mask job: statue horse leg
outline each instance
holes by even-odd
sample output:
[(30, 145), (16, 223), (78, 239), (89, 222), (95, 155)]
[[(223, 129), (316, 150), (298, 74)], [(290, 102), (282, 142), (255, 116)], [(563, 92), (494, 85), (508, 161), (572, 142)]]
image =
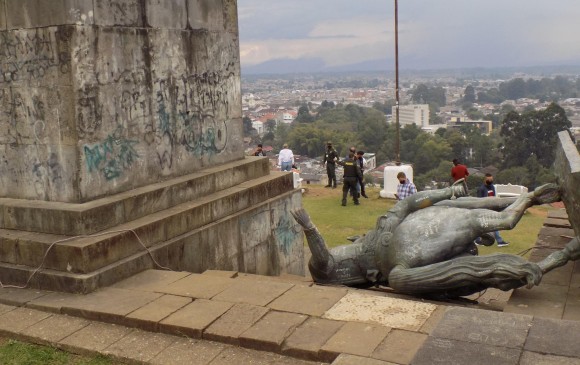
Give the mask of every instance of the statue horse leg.
[(506, 254), (498, 254), (496, 255), (459, 257), (438, 263), (414, 268), (406, 268), (401, 265), (394, 268), (388, 276), (388, 283), (390, 287), (401, 293), (412, 294), (445, 294), (451, 296), (459, 296), (468, 295), (482, 290), (489, 287), (497, 288), (505, 291), (526, 285), (529, 287), (539, 284), (542, 276), (542, 271), (538, 265), (527, 261), (519, 256)]

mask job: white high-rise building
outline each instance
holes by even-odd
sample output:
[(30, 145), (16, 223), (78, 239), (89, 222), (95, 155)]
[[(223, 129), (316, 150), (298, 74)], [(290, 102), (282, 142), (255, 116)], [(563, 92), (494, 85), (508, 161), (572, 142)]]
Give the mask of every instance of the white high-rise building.
[[(429, 104), (412, 104), (410, 105), (403, 105), (399, 106), (399, 121), (400, 125), (415, 124), (419, 127), (423, 128), (429, 126)], [(393, 122), (395, 121), (396, 111), (396, 107), (393, 107), (392, 110)]]

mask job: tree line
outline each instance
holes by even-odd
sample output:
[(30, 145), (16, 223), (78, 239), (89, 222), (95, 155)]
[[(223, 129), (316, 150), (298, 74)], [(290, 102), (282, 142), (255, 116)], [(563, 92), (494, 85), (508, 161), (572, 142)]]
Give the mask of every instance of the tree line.
[[(570, 129), (571, 125), (563, 108), (553, 102), (549, 107), (543, 110), (520, 113), (513, 111), (506, 112), (499, 123), (500, 127), (488, 135), (482, 133), (477, 127), (471, 126), (449, 129), (441, 128), (433, 134), (425, 132), (415, 125), (406, 125), (400, 129), (400, 157), (403, 162), (413, 164), (416, 184), (420, 189), (434, 181), (438, 187), (449, 183), (452, 158), (458, 158), (470, 167), (480, 167), (493, 166), (499, 169), (495, 182), (519, 184), (532, 188), (554, 179), (550, 171), (558, 131)], [(254, 143), (271, 144), (277, 152), (286, 142), (296, 154), (322, 159), (327, 141), (331, 141), (341, 156), (345, 156), (350, 146), (355, 146), (360, 150), (376, 153), (378, 163), (395, 160), (396, 154), (395, 147), (396, 130), (394, 124), (387, 124), (382, 110), (388, 102), (376, 104), (372, 109), (352, 104), (337, 104), (326, 101), (316, 108), (303, 103), (293, 125), (278, 124), (274, 120), (266, 122), (266, 133), (262, 139), (254, 139)], [(252, 126), (249, 118), (244, 118), (244, 133)]]

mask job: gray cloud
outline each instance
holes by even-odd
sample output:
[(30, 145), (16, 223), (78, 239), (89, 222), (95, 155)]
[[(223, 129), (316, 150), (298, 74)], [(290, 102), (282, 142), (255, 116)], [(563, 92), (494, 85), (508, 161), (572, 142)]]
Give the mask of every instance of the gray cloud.
[[(566, 64), (580, 64), (580, 43), (576, 38), (580, 31), (580, 5), (577, 0), (495, 0), (477, 1), (455, 0), (399, 0), (399, 46), (401, 67), (426, 69), (433, 68), (515, 66)], [(238, 0), (242, 65), (249, 66), (278, 59), (283, 60), (318, 59), (330, 67), (361, 63), (376, 60), (392, 60), (394, 51), (394, 0), (301, 0), (287, 1), (265, 0)]]

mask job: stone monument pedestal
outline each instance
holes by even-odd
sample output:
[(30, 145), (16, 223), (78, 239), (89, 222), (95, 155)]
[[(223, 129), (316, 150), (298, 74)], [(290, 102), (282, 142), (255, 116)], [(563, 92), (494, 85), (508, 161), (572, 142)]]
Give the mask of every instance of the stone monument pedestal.
[(4, 111), (0, 116), (0, 279), (1, 283), (72, 292), (87, 292), (158, 265), (193, 272), (216, 269), (272, 275), (282, 273), (303, 274), (303, 236), (288, 211), (301, 206), (300, 193), (293, 189), (292, 174), (270, 173), (267, 159), (243, 157), (237, 6), (236, 0), (0, 0), (0, 103)]

